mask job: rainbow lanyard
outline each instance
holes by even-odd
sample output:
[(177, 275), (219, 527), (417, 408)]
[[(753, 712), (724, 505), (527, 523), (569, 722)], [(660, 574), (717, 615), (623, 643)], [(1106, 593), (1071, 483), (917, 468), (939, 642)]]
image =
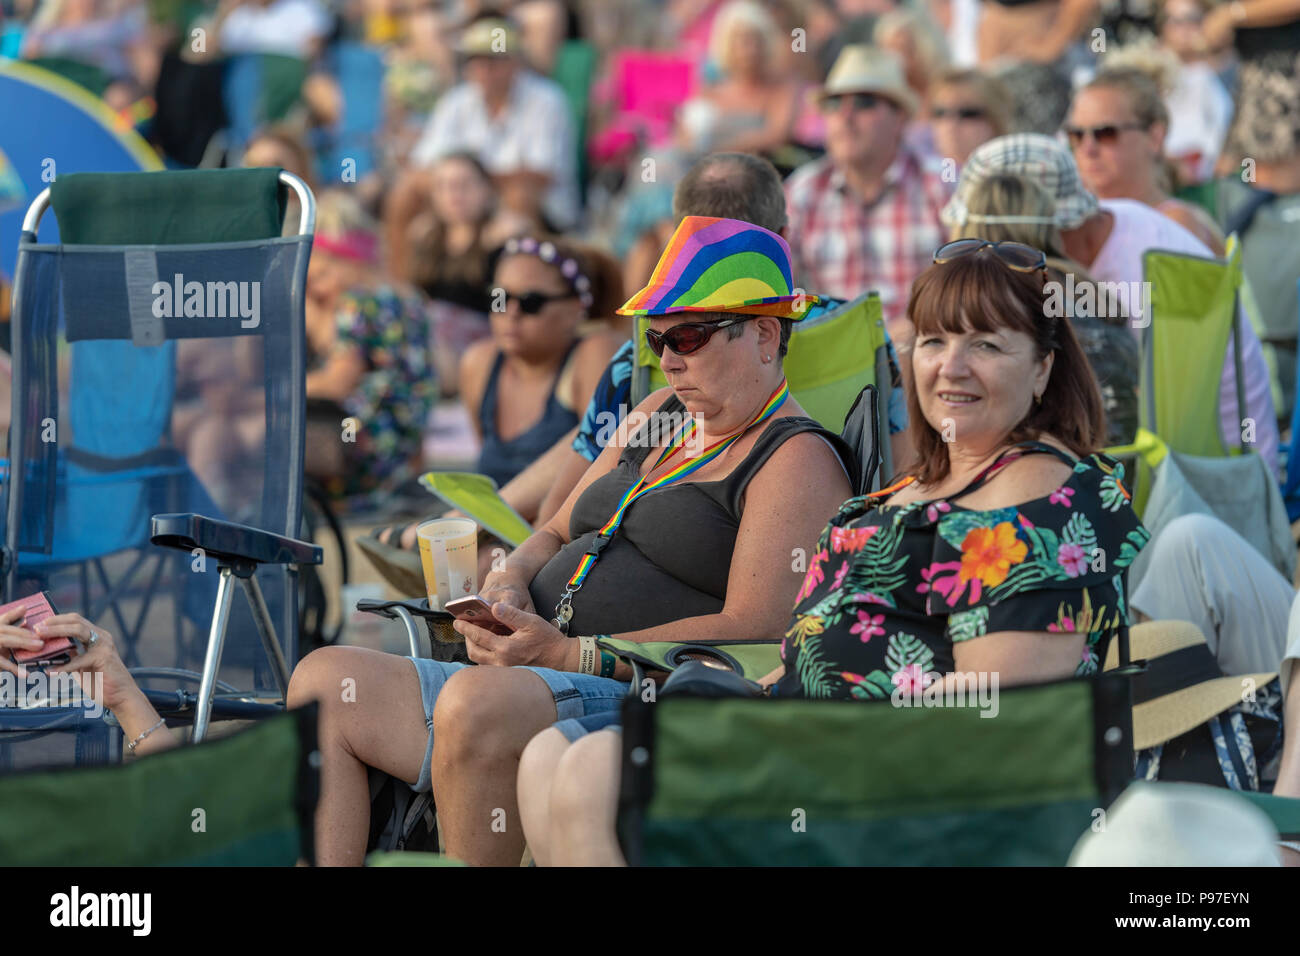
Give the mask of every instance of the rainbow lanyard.
[(732, 434), (711, 444), (696, 458), (683, 461), (651, 482), (646, 479), (692, 440), (698, 428), (694, 418), (683, 424), (660, 454), (654, 466), (624, 493), (614, 514), (598, 531), (590, 547), (580, 561), (555, 609), (554, 625), (564, 633), (573, 616), (572, 597), (581, 587), (601, 553), (615, 535), (632, 503), (650, 492), (682, 480), (714, 460), (750, 429), (771, 417), (781, 406), (789, 395), (788, 383), (783, 379), (753, 419)]

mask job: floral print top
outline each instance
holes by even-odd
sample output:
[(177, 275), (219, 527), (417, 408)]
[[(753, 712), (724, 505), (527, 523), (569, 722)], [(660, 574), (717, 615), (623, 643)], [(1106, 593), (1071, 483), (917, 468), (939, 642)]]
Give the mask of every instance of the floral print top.
[[(889, 506), (880, 502), (914, 479), (847, 501), (823, 532), (808, 569), (781, 652), (786, 672), (775, 691), (778, 696), (867, 699), (889, 698), (897, 687), (905, 693), (917, 692), (935, 678), (954, 670), (953, 644), (999, 631), (1044, 631), (1088, 635), (1076, 675), (1095, 673), (1111, 638), (1128, 620), (1123, 574), (1150, 537), (1132, 510), (1121, 464), (1100, 452), (1077, 462), (1044, 442), (1026, 442), (1008, 451), (964, 489), (948, 498)], [(1052, 453), (1074, 467), (1068, 480), (1048, 496), (1011, 507), (979, 511), (953, 504), (1015, 458), (1032, 453)]]

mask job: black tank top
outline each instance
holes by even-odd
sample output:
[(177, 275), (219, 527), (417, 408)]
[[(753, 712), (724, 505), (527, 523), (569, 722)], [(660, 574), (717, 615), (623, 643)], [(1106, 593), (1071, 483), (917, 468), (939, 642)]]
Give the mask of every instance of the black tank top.
[[(648, 493), (629, 507), (614, 539), (607, 545), (572, 602), (574, 614), (567, 633), (573, 635), (629, 632), (693, 616), (719, 613), (724, 606), (730, 564), (742, 513), (741, 499), (749, 482), (778, 447), (792, 436), (809, 431), (826, 438), (855, 481), (856, 459), (846, 443), (811, 419), (803, 416), (771, 419), (745, 458), (727, 476), (716, 481), (682, 482)], [(646, 436), (653, 423), (648, 421), (630, 440), (615, 469), (591, 484), (574, 505), (570, 525), (570, 541), (534, 577), (529, 590), (537, 613), (549, 619), (568, 581), (599, 529), (613, 515), (624, 493), (640, 478), (642, 464), (651, 450)], [(654, 415), (659, 416), (685, 413), (681, 401), (673, 394)]]

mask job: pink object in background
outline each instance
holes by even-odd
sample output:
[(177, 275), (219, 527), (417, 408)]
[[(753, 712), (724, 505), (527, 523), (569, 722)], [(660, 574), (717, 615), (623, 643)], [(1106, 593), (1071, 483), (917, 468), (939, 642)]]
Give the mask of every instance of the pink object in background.
[(659, 147), (671, 139), (676, 109), (693, 95), (696, 87), (696, 67), (692, 60), (684, 56), (646, 51), (623, 51), (616, 55), (610, 69), (611, 81), (608, 95), (613, 101), (613, 115), (610, 121), (589, 143), (589, 155), (596, 164), (616, 162), (638, 147)]

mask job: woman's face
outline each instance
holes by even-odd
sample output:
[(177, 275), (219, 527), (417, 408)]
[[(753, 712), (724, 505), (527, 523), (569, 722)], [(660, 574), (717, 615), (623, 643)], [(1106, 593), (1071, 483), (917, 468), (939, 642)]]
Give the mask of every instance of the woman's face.
[(969, 156), (976, 148), (994, 137), (995, 131), (984, 105), (980, 102), (974, 88), (959, 84), (936, 86), (930, 104), (935, 143), (940, 157), (953, 159), (958, 167), (964, 165)]
[(1200, 28), (1204, 15), (1200, 5), (1194, 0), (1168, 0), (1164, 5), (1164, 22), (1161, 28), (1160, 38), (1163, 45), (1179, 56), (1184, 61), (1194, 60), (1204, 55), (1205, 50)]
[[(492, 337), (498, 348), (506, 355), (540, 359), (562, 352), (569, 346), (584, 315), (582, 302), (556, 268), (531, 255), (519, 254), (501, 258), (495, 273), (495, 287), (504, 293), (504, 311), (493, 310), (490, 315)], [(538, 293), (544, 296), (564, 296), (546, 303), (535, 313), (530, 314), (523, 311), (521, 300), (531, 293)]]
[(472, 165), (462, 160), (451, 159), (437, 163), (432, 172), (432, 200), (435, 213), (439, 220), (448, 225), (467, 225), (479, 222), (487, 217), (492, 197), (491, 186)]
[(273, 138), (254, 139), (247, 148), (243, 158), (243, 165), (250, 168), (265, 167), (280, 167), (299, 177), (306, 175), (309, 171), (301, 169), (298, 158), (292, 151)]
[[(762, 356), (770, 356), (773, 363), (779, 360), (780, 321), (764, 317), (733, 316), (742, 319), (743, 334), (732, 341), (729, 327), (716, 331), (702, 348), (688, 355), (678, 355), (666, 346), (659, 362), (666, 379), (690, 414), (714, 421), (724, 430), (744, 424), (736, 418), (749, 414), (754, 410), (735, 408), (731, 398), (738, 394), (751, 394), (755, 384), (765, 380), (764, 371), (771, 365), (762, 361)], [(703, 314), (680, 313), (650, 318), (649, 329), (659, 333), (681, 324), (717, 321), (724, 317), (715, 313)]]
[(1071, 147), (1082, 178), (1086, 187), (1101, 198), (1121, 198), (1131, 193), (1139, 182), (1145, 181), (1160, 152), (1164, 131), (1160, 123), (1149, 129), (1136, 128), (1137, 120), (1126, 94), (1115, 88), (1094, 88), (1081, 91), (1074, 99), (1066, 125), (1067, 129), (1090, 130), (1080, 138), (1072, 138)]
[(309, 298), (319, 305), (329, 307), (344, 293), (363, 283), (367, 268), (353, 260), (332, 254), (317, 248), (310, 255), (306, 292)]
[(913, 351), (913, 370), (919, 405), (928, 424), (948, 440), (980, 450), (995, 447), (1028, 414), (1036, 395), (1045, 391), (1052, 364), (1052, 354), (1038, 360), (1031, 336), (1005, 326), (991, 332), (967, 331), (956, 333), (940, 331), (917, 335)]
[(728, 75), (737, 78), (748, 79), (761, 76), (764, 71), (765, 45), (762, 33), (754, 27), (743, 25), (738, 25), (731, 30), (728, 43), (725, 67)]

